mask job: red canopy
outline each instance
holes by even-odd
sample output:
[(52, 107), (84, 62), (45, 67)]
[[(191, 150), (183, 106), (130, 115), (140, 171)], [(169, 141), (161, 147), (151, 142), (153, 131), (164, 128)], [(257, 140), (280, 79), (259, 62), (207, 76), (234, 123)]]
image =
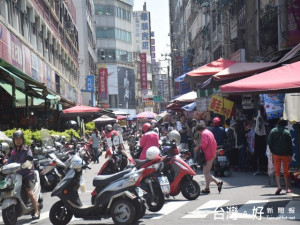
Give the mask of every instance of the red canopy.
[(97, 107), (93, 107), (81, 105), (76, 105), (76, 106), (63, 110), (64, 115), (65, 114), (72, 113), (87, 113), (98, 112), (102, 110), (102, 109)]
[(236, 61), (229, 60), (221, 58), (218, 59), (218, 60), (211, 62), (205, 65), (198, 68), (187, 73), (186, 78), (189, 81), (203, 82), (209, 78), (209, 76), (211, 76), (219, 72), (236, 63)]
[(117, 119), (119, 120), (123, 120), (127, 119), (127, 117), (122, 115), (117, 115)]
[(147, 119), (145, 118), (151, 119), (155, 118), (157, 115), (156, 113), (149, 111), (144, 111), (146, 112), (142, 112), (138, 114), (135, 116), (134, 115), (134, 119)]
[(257, 93), (278, 92), (282, 92), (286, 93), (290, 92), (299, 92), (300, 88), (300, 62), (297, 62), (287, 65), (274, 69), (240, 80), (224, 85), (220, 86), (221, 92), (226, 93), (250, 93), (252, 92)]

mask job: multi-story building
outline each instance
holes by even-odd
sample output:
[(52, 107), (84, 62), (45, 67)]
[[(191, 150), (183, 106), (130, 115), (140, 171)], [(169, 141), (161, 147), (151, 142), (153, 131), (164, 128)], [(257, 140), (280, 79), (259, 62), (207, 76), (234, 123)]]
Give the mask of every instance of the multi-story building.
[[(28, 127), (28, 120), (33, 125), (38, 123), (38, 118), (44, 118), (47, 127), (47, 118), (49, 118), (49, 128), (54, 127), (54, 118), (52, 114), (46, 110), (42, 113), (37, 111), (33, 118), (29, 118), (28, 113), (28, 105), (33, 105), (38, 103), (32, 98), (26, 101), (26, 110), (20, 109), (13, 110), (17, 103), (24, 107), (16, 93), (22, 96), (26, 91), (26, 96), (33, 93), (38, 97), (40, 96), (36, 89), (32, 90), (31, 86), (38, 87), (44, 90), (43, 95), (47, 100), (49, 92), (57, 96), (56, 100), (60, 100), (61, 103), (68, 104), (80, 103), (81, 99), (80, 92), (78, 88), (79, 75), (78, 68), (78, 32), (76, 24), (76, 11), (72, 0), (65, 1), (65, 0), (4, 0), (0, 2), (0, 44), (1, 76), (2, 84), (9, 80), (7, 73), (3, 68), (16, 75), (13, 79), (18, 81), (18, 84), (23, 80), (25, 85), (13, 85), (17, 82), (12, 82), (12, 91), (7, 90), (7, 92), (12, 94), (13, 104), (1, 105), (2, 109), (9, 105), (13, 112), (11, 115), (7, 115), (6, 121), (16, 121), (10, 126), (18, 126), (25, 125), (25, 119)], [(50, 101), (49, 108), (54, 105)], [(6, 102), (9, 102), (9, 96)], [(0, 104), (4, 104), (2, 100)]]
[(120, 110), (128, 112), (133, 117), (136, 113), (135, 90), (135, 76), (133, 60), (133, 41), (132, 22), (133, 0), (113, 0), (109, 1), (103, 0), (94, 0), (96, 29), (96, 37), (97, 41), (96, 45), (97, 51), (97, 69), (99, 73), (99, 86), (98, 90), (99, 100), (99, 106), (105, 108), (109, 108), (113, 110)]
[[(299, 13), (300, 1), (253, 0), (255, 1), (237, 0), (173, 0), (169, 1), (170, 13), (170, 34), (172, 53), (172, 74), (174, 78), (182, 74), (219, 58), (225, 58), (237, 61), (257, 62), (266, 61), (275, 61), (300, 41), (300, 32), (296, 25), (300, 23), (299, 18)], [(177, 84), (177, 93), (181, 91)]]
[(73, 2), (76, 6), (76, 10), (77, 24), (79, 40), (79, 52), (78, 59), (80, 75), (79, 82), (79, 88), (82, 93), (82, 104), (85, 105), (95, 106), (98, 99), (96, 99), (98, 91), (96, 87), (98, 87), (98, 74), (96, 71), (96, 64), (97, 60), (96, 49), (96, 43), (95, 20), (95, 9), (93, 0), (88, 0), (84, 1), (80, 0), (73, 0)]

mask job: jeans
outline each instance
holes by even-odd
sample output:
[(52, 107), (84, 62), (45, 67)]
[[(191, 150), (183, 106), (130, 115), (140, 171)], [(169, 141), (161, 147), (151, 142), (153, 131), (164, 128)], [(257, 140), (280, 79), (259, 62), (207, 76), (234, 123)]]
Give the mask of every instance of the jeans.
[(94, 162), (98, 161), (96, 162), (99, 163), (99, 157), (98, 152), (98, 148), (93, 148), (94, 156)]

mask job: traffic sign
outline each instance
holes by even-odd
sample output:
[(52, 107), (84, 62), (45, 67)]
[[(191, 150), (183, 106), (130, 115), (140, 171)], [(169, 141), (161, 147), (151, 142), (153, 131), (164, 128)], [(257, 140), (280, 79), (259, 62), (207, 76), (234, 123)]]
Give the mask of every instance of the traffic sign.
[(162, 96), (154, 96), (154, 102), (162, 102)]

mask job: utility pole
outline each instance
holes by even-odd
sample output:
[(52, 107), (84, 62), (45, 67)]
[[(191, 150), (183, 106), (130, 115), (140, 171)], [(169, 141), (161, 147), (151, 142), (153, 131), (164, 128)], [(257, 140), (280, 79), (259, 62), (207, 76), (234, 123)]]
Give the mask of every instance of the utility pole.
[(168, 89), (169, 101), (171, 101), (171, 86), (170, 82), (171, 84), (170, 79), (170, 66), (168, 63), (167, 69), (168, 83)]

